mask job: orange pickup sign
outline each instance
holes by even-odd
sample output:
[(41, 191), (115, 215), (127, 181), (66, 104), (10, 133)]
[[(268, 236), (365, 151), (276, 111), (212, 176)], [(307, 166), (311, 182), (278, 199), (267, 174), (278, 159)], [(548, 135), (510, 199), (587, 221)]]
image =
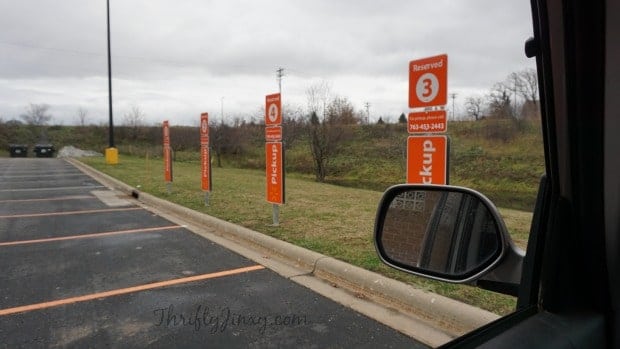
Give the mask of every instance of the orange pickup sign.
[(201, 189), (204, 191), (211, 192), (211, 173), (209, 139), (208, 113), (201, 113), (200, 130), (200, 138), (201, 160)]
[(409, 65), (409, 108), (419, 108), (435, 106), (441, 106), (447, 104), (447, 76), (448, 56), (445, 54), (437, 56), (411, 61)]
[(266, 98), (265, 121), (265, 126), (273, 126), (282, 124), (281, 101), (281, 96), (279, 92), (275, 94), (267, 95)]
[(407, 183), (414, 184), (435, 184), (444, 185), (448, 184), (448, 140), (446, 136), (409, 136), (407, 144)]
[(410, 134), (415, 133), (442, 133), (446, 131), (447, 127), (446, 110), (437, 110), (433, 111), (412, 112), (408, 115), (408, 131)]
[(267, 142), (278, 142), (282, 141), (282, 127), (280, 126), (269, 126), (265, 128), (265, 137)]
[(267, 142), (266, 145), (266, 199), (269, 203), (276, 204), (284, 204), (284, 186), (283, 163), (283, 148), (281, 142)]
[(172, 182), (173, 178), (172, 171), (172, 161), (170, 141), (170, 132), (169, 123), (167, 120), (163, 122), (163, 149), (164, 171), (164, 178), (166, 182)]

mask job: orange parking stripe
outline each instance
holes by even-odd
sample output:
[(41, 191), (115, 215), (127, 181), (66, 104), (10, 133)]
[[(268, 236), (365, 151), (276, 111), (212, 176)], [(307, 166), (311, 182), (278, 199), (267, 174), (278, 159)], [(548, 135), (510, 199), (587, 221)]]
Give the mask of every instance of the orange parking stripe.
[(0, 242), (0, 247), (5, 246), (28, 244), (59, 241), (91, 238), (95, 238), (107, 236), (136, 233), (149, 232), (182, 228), (182, 226), (176, 225), (172, 226), (168, 226), (151, 228), (146, 228), (136, 229), (117, 231), (85, 234), (68, 236), (60, 237), (39, 239), (27, 240), (14, 241), (6, 242)]
[(92, 210), (73, 211), (44, 213), (30, 214), (4, 215), (0, 215), (0, 219), (15, 218), (29, 218), (33, 217), (56, 216), (82, 214), (98, 213), (109, 212), (127, 211), (136, 210), (143, 210), (139, 207), (131, 207), (129, 208), (106, 209)]
[(103, 298), (148, 290), (186, 283), (216, 278), (238, 274), (264, 269), (265, 267), (261, 265), (256, 265), (247, 267), (200, 275), (164, 281), (152, 283), (126, 288), (86, 295), (69, 298), (53, 301), (34, 304), (4, 309), (0, 309), (0, 316), (8, 315), (25, 312), (44, 309), (53, 307)]
[(0, 203), (8, 203), (29, 202), (34, 202), (55, 201), (76, 200), (96, 199), (96, 197), (83, 195), (84, 196), (71, 196), (52, 198), (27, 199), (4, 200), (0, 200)]

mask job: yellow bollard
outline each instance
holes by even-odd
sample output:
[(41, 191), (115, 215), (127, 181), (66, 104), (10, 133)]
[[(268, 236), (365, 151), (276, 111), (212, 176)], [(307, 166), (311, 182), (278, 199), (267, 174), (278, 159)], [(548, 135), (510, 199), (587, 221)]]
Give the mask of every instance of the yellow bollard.
[(113, 148), (106, 148), (105, 151), (106, 164), (110, 165), (114, 165), (118, 164), (119, 159), (118, 158), (118, 150), (119, 149), (111, 147)]

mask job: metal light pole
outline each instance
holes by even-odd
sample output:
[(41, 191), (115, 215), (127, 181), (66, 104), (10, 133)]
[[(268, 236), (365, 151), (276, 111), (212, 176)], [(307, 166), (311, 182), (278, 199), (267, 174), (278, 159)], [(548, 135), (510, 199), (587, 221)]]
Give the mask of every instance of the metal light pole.
[(109, 147), (105, 149), (106, 157), (106, 164), (118, 164), (118, 151), (115, 147), (114, 136), (113, 113), (112, 104), (112, 87), (111, 64), (111, 55), (110, 32), (110, 19), (109, 0), (106, 0), (107, 10), (107, 44), (108, 66), (108, 83), (109, 105)]

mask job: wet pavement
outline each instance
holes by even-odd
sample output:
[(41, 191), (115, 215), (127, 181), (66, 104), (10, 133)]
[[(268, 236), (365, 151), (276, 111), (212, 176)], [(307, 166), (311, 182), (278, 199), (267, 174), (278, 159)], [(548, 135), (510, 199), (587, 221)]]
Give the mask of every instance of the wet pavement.
[(128, 197), (120, 197), (61, 159), (0, 159), (0, 307), (0, 348), (74, 348), (143, 347), (224, 348), (406, 348), (425, 347), (407, 336), (321, 296), (257, 264), (138, 206)]

